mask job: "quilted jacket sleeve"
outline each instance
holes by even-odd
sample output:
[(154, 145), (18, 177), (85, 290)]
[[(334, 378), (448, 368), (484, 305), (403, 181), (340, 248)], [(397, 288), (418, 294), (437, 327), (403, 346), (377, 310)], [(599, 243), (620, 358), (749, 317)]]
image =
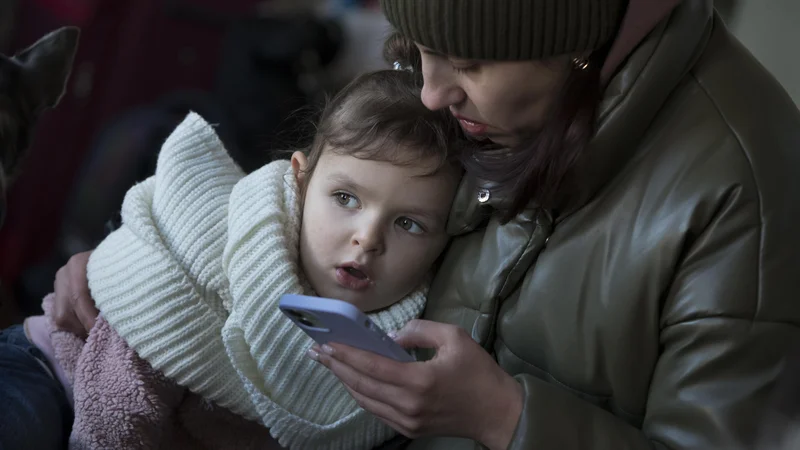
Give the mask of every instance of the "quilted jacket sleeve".
[(652, 377), (644, 421), (641, 430), (555, 386), (526, 375), (518, 376), (525, 392), (524, 408), (510, 448), (514, 450), (531, 449), (595, 450), (652, 449), (729, 449), (762, 448), (757, 443), (764, 424), (763, 418), (774, 408), (771, 395), (783, 369), (785, 356), (800, 344), (800, 303), (798, 299), (800, 256), (783, 220), (771, 222), (769, 214), (759, 213), (751, 201), (742, 201), (734, 194), (717, 213), (711, 223), (687, 250), (663, 305), (660, 339), (662, 350)]

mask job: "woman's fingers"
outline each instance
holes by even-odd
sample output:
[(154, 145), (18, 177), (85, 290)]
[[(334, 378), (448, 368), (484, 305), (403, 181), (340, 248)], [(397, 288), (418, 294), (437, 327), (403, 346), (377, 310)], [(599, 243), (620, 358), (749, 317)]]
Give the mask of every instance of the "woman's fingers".
[(75, 310), (76, 315), (83, 327), (87, 333), (94, 327), (97, 318), (99, 314), (99, 310), (96, 308), (93, 300), (87, 291), (84, 295), (79, 295), (75, 297), (73, 305)]
[(71, 308), (65, 307), (64, 303), (59, 303), (58, 299), (54, 299), (53, 321), (55, 325), (59, 330), (68, 332), (85, 339), (88, 335), (88, 333), (85, 329), (75, 313)]
[[(349, 389), (371, 398), (380, 399), (392, 398), (397, 396), (397, 386), (401, 380), (397, 375), (390, 375), (391, 369), (387, 369), (383, 363), (396, 363), (383, 357), (349, 347), (341, 346), (334, 350), (332, 354), (325, 352), (327, 346), (323, 346), (317, 360), (334, 373)], [(368, 353), (365, 356), (359, 353)]]
[(415, 348), (438, 349), (447, 343), (452, 341), (461, 330), (453, 325), (444, 324), (430, 321), (417, 319), (411, 321), (404, 327), (396, 333), (395, 341), (405, 348)]
[(374, 415), (383, 421), (393, 429), (409, 437), (409, 429), (400, 423), (402, 416), (398, 413), (396, 409), (378, 400), (369, 397), (355, 391), (345, 384), (345, 387), (360, 407)]
[(70, 332), (80, 336), (85, 337), (90, 329), (94, 326), (95, 320), (99, 312), (96, 308), (89, 292), (86, 268), (91, 252), (85, 252), (74, 255), (67, 264), (58, 270), (54, 283), (53, 314), (54, 323), (59, 329)]
[(381, 382), (391, 384), (396, 386), (403, 385), (406, 380), (407, 365), (415, 363), (401, 363), (374, 353), (339, 344), (329, 344), (319, 348), (322, 363), (323, 356), (327, 356), (343, 365), (353, 369), (353, 372)]
[[(391, 408), (394, 412), (391, 420), (413, 432), (419, 426), (412, 419), (420, 417), (430, 399), (426, 399), (433, 386), (434, 377), (426, 363), (400, 363), (368, 352), (364, 355), (350, 355), (362, 352), (347, 346), (339, 346), (334, 351), (333, 356), (321, 352), (316, 359), (325, 366), (353, 393), (376, 401)], [(381, 368), (371, 373), (381, 373), (385, 370), (393, 375), (381, 379), (371, 376), (369, 368), (372, 364), (382, 365), (386, 367), (401, 366), (397, 369)], [(359, 361), (359, 357), (363, 357), (370, 362)], [(372, 412), (368, 406), (361, 406)], [(366, 369), (362, 368), (366, 364)]]
[[(408, 413), (403, 407), (393, 405), (374, 397), (364, 394), (353, 389), (345, 383), (345, 387), (361, 408), (376, 416), (392, 428), (407, 437), (411, 438), (415, 438), (420, 436), (425, 425), (424, 421), (420, 420), (420, 416)], [(397, 393), (387, 395), (387, 397), (393, 400), (397, 399)], [(402, 396), (398, 398), (407, 398), (407, 396)]]

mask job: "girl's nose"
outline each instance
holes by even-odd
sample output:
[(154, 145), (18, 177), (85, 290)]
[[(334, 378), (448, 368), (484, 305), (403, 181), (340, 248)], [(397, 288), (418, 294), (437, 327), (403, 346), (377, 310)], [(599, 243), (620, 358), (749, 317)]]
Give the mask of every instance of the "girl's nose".
[(382, 254), (384, 250), (384, 233), (382, 227), (378, 221), (369, 221), (365, 221), (365, 222), (354, 234), (352, 240), (352, 244), (360, 247), (366, 253), (373, 253)]

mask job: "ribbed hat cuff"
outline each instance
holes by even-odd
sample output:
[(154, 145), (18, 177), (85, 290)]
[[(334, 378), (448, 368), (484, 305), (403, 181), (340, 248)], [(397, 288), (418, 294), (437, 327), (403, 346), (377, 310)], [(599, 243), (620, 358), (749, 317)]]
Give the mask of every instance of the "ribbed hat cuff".
[(622, 0), (381, 0), (381, 6), (388, 20), (398, 32), (420, 44), (447, 55), (463, 58), (489, 60), (527, 60), (544, 59), (558, 55), (596, 50), (613, 38), (616, 33), (626, 1)]

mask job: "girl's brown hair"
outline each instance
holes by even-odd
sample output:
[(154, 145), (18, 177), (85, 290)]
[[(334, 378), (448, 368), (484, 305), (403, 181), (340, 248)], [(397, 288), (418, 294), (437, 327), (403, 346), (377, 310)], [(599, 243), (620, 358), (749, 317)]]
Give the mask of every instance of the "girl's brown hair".
[[(543, 126), (535, 133), (523, 139), (521, 143), (509, 151), (492, 148), (476, 148), (462, 154), (462, 162), (469, 175), (493, 183), (493, 190), (510, 198), (508, 209), (501, 211), (503, 221), (510, 220), (532, 202), (548, 208), (555, 208), (560, 201), (568, 198), (573, 186), (565, 186), (565, 181), (581, 155), (586, 149), (596, 130), (597, 112), (602, 96), (600, 73), (607, 50), (598, 50), (591, 55), (586, 68), (572, 68)], [(414, 71), (421, 73), (421, 58), (415, 43), (395, 32), (385, 43), (384, 56), (388, 62), (412, 67)]]
[(422, 82), (419, 74), (401, 70), (383, 70), (362, 75), (356, 78), (328, 102), (318, 123), (314, 140), (308, 153), (308, 165), (306, 171), (311, 177), (323, 151), (331, 151), (364, 159), (390, 162), (396, 165), (407, 165), (423, 163), (432, 165), (431, 175), (446, 167), (457, 167), (467, 141), (454, 118), (445, 111), (430, 111), (422, 103), (420, 98)]

